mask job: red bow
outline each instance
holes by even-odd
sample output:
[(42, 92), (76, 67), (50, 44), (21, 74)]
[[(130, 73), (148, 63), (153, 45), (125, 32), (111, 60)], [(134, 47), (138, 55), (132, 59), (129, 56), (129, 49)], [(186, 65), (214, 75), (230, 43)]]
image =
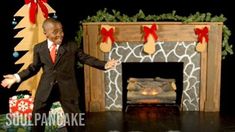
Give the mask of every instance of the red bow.
[(114, 38), (113, 35), (114, 31), (113, 28), (109, 29), (108, 31), (104, 28), (102, 28), (101, 31), (102, 38), (102, 42), (106, 42), (109, 36), (110, 37), (112, 44), (114, 42)]
[(156, 33), (157, 29), (157, 28), (156, 24), (152, 24), (151, 28), (149, 28), (146, 26), (144, 26), (144, 33), (145, 31), (144, 39), (145, 43), (146, 42), (149, 35), (151, 34), (156, 42), (157, 38), (158, 40), (158, 37)]
[(27, 4), (31, 3), (29, 13), (30, 22), (34, 24), (35, 24), (36, 20), (37, 10), (38, 12), (38, 4), (41, 9), (43, 13), (43, 16), (46, 18), (48, 18), (48, 10), (46, 6), (43, 4), (48, 2), (46, 1), (48, 0), (25, 0), (25, 4)]
[(205, 27), (202, 29), (196, 28), (195, 30), (195, 34), (199, 35), (198, 36), (198, 42), (202, 43), (203, 38), (203, 36), (208, 44), (208, 29), (209, 28)]

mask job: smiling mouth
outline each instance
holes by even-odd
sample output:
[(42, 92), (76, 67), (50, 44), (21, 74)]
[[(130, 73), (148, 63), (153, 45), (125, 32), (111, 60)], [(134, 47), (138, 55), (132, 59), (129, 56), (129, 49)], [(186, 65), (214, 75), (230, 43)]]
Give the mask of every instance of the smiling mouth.
[(58, 44), (61, 44), (63, 39), (62, 36), (61, 38), (57, 38), (57, 40), (56, 40)]

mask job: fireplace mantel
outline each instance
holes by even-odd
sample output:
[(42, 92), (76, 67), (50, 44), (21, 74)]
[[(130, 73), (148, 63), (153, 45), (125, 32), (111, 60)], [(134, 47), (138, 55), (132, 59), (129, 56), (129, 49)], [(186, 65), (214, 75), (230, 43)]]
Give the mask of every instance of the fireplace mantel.
[[(143, 38), (142, 25), (151, 25), (154, 23), (158, 25), (158, 31), (157, 29), (158, 39), (156, 45), (161, 47), (161, 51), (157, 49), (155, 56), (146, 61), (152, 62), (157, 61), (163, 62), (176, 61), (182, 61), (178, 53), (182, 53), (181, 49), (175, 46), (172, 50), (177, 50), (179, 51), (174, 51), (180, 59), (176, 60), (171, 60), (172, 57), (164, 59), (159, 59), (159, 54), (167, 51), (162, 51), (167, 47), (172, 47), (172, 45), (177, 45), (187, 47), (192, 47), (186, 52), (190, 51), (190, 55), (195, 55), (198, 60), (195, 61), (195, 57), (188, 61), (191, 63), (198, 62), (199, 75), (197, 77), (199, 86), (193, 87), (198, 90), (194, 99), (194, 97), (187, 99), (189, 95), (186, 90), (190, 89), (190, 86), (185, 87), (183, 91), (182, 104), (182, 110), (187, 111), (202, 111), (211, 112), (220, 110), (220, 86), (221, 64), (222, 33), (222, 29), (223, 23), (219, 22), (199, 22), (187, 23), (187, 24), (179, 22), (101, 22), (99, 23), (83, 23), (84, 50), (85, 52), (102, 60), (107, 60), (114, 56), (115, 57), (114, 53), (118, 50), (119, 46), (127, 46), (131, 49), (136, 50), (135, 45), (141, 47), (143, 44)], [(113, 100), (117, 97), (108, 97), (111, 96), (121, 96), (122, 88), (117, 89), (114, 94), (108, 95), (116, 88), (108, 89), (110, 80), (106, 77), (112, 75), (112, 71), (102, 71), (85, 65), (84, 69), (85, 75), (85, 99), (86, 111), (93, 112), (114, 110), (118, 111), (122, 110), (122, 104), (120, 100), (119, 101)], [(115, 34), (114, 32), (115, 42), (111, 51), (107, 53), (102, 52), (97, 44), (100, 40), (100, 29), (101, 25), (110, 25), (115, 27)], [(205, 26), (209, 27), (209, 41), (206, 48), (206, 51), (200, 52), (194, 51), (195, 45), (197, 42), (197, 36), (194, 32), (195, 27), (201, 27)], [(187, 107), (187, 102), (192, 102), (196, 100), (196, 103), (192, 103), (193, 107)], [(117, 72), (119, 73), (121, 67), (117, 65)], [(120, 60), (123, 61), (133, 61), (133, 57), (132, 59)], [(118, 83), (113, 85), (119, 85), (116, 87), (121, 87)], [(142, 57), (146, 57), (143, 54)]]

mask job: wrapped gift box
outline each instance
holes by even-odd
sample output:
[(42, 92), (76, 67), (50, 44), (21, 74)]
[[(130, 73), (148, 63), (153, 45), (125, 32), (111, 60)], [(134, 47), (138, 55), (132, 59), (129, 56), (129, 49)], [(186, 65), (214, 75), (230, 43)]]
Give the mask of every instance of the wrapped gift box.
[[(17, 118), (23, 118), (27, 120), (31, 120), (32, 118), (33, 102), (33, 98), (29, 95), (24, 95), (20, 94), (22, 95), (18, 95), (12, 96), (9, 100), (9, 106), (10, 116), (12, 119)], [(49, 116), (48, 125), (51, 126), (62, 127), (64, 126), (65, 118), (64, 112), (59, 101), (53, 103), (51, 108), (49, 112)]]
[(9, 100), (9, 109), (11, 117), (15, 117), (20, 115), (27, 116), (31, 119), (31, 117), (33, 106), (33, 100), (31, 96), (29, 95), (14, 95), (16, 96), (12, 96)]
[(64, 112), (61, 106), (60, 102), (54, 102), (49, 112), (49, 118), (48, 123), (50, 127), (50, 125), (55, 126), (57, 126), (59, 128), (65, 126), (65, 121), (66, 121)]

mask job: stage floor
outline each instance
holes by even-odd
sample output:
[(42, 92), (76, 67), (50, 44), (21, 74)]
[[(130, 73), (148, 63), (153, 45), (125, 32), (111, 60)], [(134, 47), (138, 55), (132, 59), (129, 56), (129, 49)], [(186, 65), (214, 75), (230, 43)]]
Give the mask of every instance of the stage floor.
[[(150, 107), (146, 108), (129, 108), (127, 112), (97, 112), (85, 113), (84, 122), (85, 126), (81, 126), (80, 129), (81, 132), (205, 132), (228, 132), (235, 131), (235, 114), (232, 114), (220, 112), (192, 112), (180, 111), (174, 108), (168, 107), (159, 107), (155, 108)], [(8, 127), (4, 126), (3, 122), (1, 122), (1, 127), (0, 132), (11, 131), (13, 132), (18, 131), (24, 132), (25, 131), (29, 131), (31, 127), (24, 127), (20, 126)], [(48, 129), (48, 131), (57, 131), (54, 129)], [(63, 129), (58, 130), (62, 131)]]

